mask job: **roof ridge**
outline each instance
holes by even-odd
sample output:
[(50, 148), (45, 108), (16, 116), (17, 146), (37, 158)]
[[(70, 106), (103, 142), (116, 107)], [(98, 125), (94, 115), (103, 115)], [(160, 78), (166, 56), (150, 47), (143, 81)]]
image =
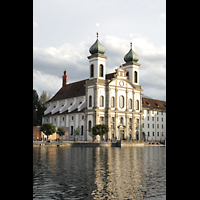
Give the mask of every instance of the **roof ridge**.
[(165, 101), (152, 98), (143, 97), (141, 98), (148, 99), (158, 101), (163, 102), (167, 102)]

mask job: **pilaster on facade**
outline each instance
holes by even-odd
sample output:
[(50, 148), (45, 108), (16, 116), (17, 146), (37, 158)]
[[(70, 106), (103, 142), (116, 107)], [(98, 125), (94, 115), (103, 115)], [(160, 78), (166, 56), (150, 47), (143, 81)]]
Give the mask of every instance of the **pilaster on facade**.
[(126, 134), (125, 132), (125, 138), (128, 138), (129, 135), (128, 130), (128, 114), (126, 112), (125, 117), (125, 125), (126, 123), (125, 127), (126, 126), (125, 130)]

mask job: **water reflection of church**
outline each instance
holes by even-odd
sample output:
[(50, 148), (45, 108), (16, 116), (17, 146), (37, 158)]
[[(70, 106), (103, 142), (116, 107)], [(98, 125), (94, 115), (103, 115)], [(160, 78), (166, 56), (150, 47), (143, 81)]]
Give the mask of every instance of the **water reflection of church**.
[[(143, 164), (144, 160), (144, 148), (137, 147), (135, 148), (126, 148), (122, 149), (118, 148), (96, 148), (95, 150), (96, 156), (94, 172), (95, 172), (95, 179), (94, 183), (96, 187), (91, 194), (94, 198), (99, 199), (103, 198), (114, 199), (143, 199), (144, 195), (141, 190), (148, 190), (144, 187), (145, 185), (145, 181), (144, 177), (146, 176), (145, 168)], [(142, 156), (139, 157), (140, 153)]]
[(142, 87), (139, 83), (139, 67), (140, 67), (138, 55), (132, 50), (132, 43), (131, 43), (129, 52), (124, 56), (125, 63), (120, 65), (113, 73), (105, 74), (106, 68), (106, 62), (107, 56), (104, 55), (105, 51), (105, 47), (99, 42), (97, 33), (97, 38), (94, 44), (90, 47), (89, 51), (91, 55), (88, 56), (89, 64), (88, 69), (88, 79), (68, 84), (67, 81), (68, 77), (65, 70), (63, 77), (63, 83), (61, 88), (47, 103), (47, 109), (44, 113), (43, 119), (43, 123), (54, 123), (55, 126), (59, 127), (63, 127), (66, 132), (66, 140), (74, 140), (74, 130), (79, 126), (81, 130), (79, 140), (92, 140), (88, 130), (96, 124), (108, 124), (110, 130), (108, 134), (104, 136), (104, 139), (123, 138), (130, 139), (140, 139), (144, 138), (150, 140), (156, 140), (165, 139), (166, 135), (165, 117), (166, 109), (166, 102), (142, 97)]

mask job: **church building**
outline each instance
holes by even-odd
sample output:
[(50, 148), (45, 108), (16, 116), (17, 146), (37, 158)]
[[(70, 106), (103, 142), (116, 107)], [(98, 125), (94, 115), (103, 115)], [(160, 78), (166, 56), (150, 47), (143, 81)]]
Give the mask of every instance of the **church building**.
[[(63, 127), (68, 134), (64, 135), (66, 140), (74, 140), (74, 131), (79, 125), (80, 129), (79, 141), (91, 141), (92, 139), (89, 129), (98, 124), (108, 124), (109, 130), (108, 134), (104, 135), (104, 139), (133, 139), (140, 140), (144, 138), (147, 140), (161, 140), (166, 138), (166, 117), (166, 102), (158, 100), (142, 97), (142, 87), (139, 83), (139, 69), (140, 67), (138, 55), (132, 50), (132, 42), (130, 45), (130, 49), (124, 57), (125, 63), (120, 66), (113, 73), (105, 74), (107, 56), (105, 55), (105, 48), (99, 41), (97, 32), (97, 38), (94, 44), (90, 47), (89, 51), (91, 55), (88, 56), (88, 77), (87, 79), (72, 83), (67, 83), (68, 78), (66, 70), (62, 77), (63, 81), (62, 86), (58, 92), (46, 103), (47, 107), (42, 120), (43, 123), (52, 123), (57, 127)], [(155, 125), (155, 130), (153, 129)]]

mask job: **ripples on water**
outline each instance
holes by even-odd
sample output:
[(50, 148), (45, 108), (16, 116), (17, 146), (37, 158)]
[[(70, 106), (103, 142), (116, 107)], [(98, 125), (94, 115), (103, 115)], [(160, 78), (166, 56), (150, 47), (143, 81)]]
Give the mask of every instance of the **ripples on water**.
[(166, 147), (124, 147), (122, 148), (98, 147), (33, 147), (33, 199), (121, 199), (166, 199)]

